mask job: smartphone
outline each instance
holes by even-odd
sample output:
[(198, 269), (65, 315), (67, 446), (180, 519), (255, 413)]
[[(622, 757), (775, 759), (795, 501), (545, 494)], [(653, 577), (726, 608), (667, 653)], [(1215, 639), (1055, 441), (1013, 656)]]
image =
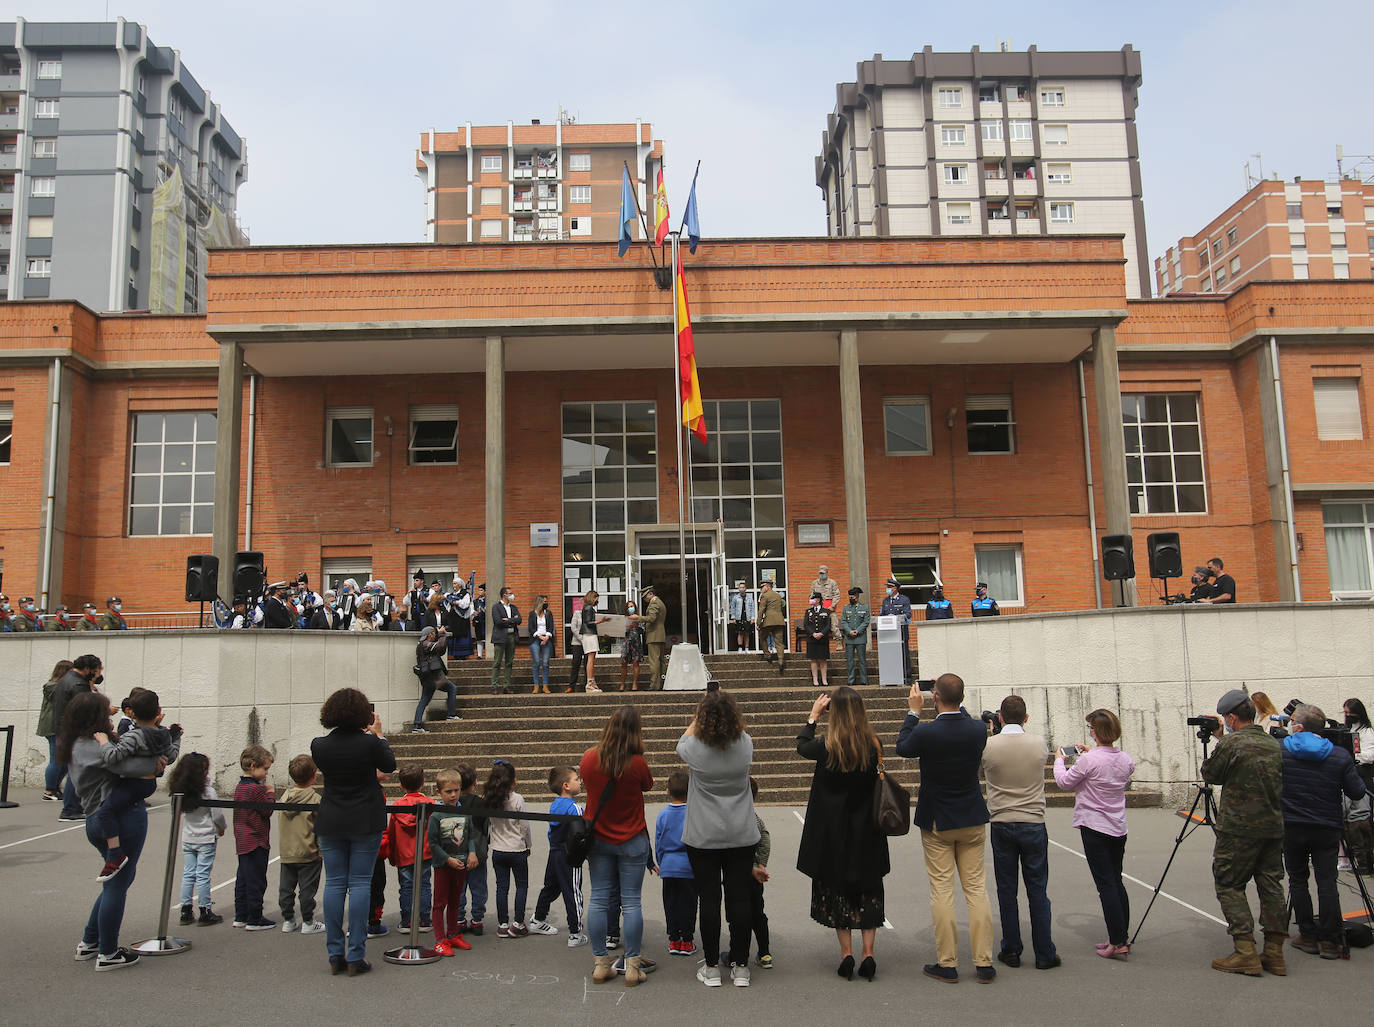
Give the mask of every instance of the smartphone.
[(1079, 754), (1077, 747), (1073, 745), (1069, 745), (1067, 746), (1061, 746), (1058, 751), (1059, 755), (1067, 759), (1077, 757)]
[(933, 692), (935, 685), (935, 679), (918, 679), (918, 686), (920, 691), (925, 692)]
[(369, 705), (370, 711), (371, 711), (375, 713), (375, 703), (370, 703)]
[(708, 680), (706, 687), (707, 693), (712, 693), (719, 692), (720, 688), (720, 682), (717, 680)]

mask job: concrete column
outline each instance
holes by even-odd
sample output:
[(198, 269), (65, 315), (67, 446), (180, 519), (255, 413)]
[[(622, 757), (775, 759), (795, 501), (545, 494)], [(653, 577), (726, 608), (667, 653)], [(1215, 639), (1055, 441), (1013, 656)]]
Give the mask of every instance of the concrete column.
[(1284, 472), (1287, 464), (1281, 420), (1284, 414), (1280, 404), (1282, 384), (1275, 376), (1273, 356), (1269, 347), (1260, 347), (1253, 352), (1256, 365), (1270, 520), (1274, 550), (1274, 570), (1276, 577), (1278, 602), (1301, 601), (1295, 587), (1294, 554), (1290, 546), (1290, 533), (1287, 480)]
[[(1127, 484), (1118, 358), (1114, 326), (1102, 326), (1093, 332), (1093, 360), (1102, 487), (1104, 496), (1104, 534), (1130, 534), (1132, 528)], [(1137, 606), (1135, 580), (1120, 582), (1122, 605)], [(1142, 540), (1135, 540), (1137, 562), (1146, 557)]]
[(217, 424), (213, 527), (213, 553), (219, 558), (220, 570), (219, 594), (228, 601), (232, 600), (233, 560), (239, 541), (240, 461), (242, 430), (243, 353), (241, 345), (232, 342), (220, 344), (217, 395)]
[(505, 478), (505, 424), (504, 345), (502, 336), (486, 337), (485, 366), (485, 560), (484, 579), (488, 586), (487, 599), (489, 607), (497, 601), (500, 589), (505, 583), (505, 547), (504, 502)]
[[(840, 405), (842, 418), (843, 459), (850, 574), (849, 583), (864, 589), (864, 600), (871, 605), (874, 599), (871, 588), (862, 413), (857, 330), (843, 330), (839, 336)], [(841, 582), (842, 590), (850, 586)]]
[[(44, 423), (44, 457), (43, 470), (44, 494), (39, 511), (40, 526), (38, 560), (40, 577), (35, 592), (41, 608), (51, 611), (63, 601), (63, 572), (70, 463), (73, 392), (72, 371), (62, 360), (55, 360), (49, 371), (48, 392), (50, 405)], [(49, 485), (51, 489), (51, 525), (49, 521)], [(51, 406), (54, 396), (57, 402), (55, 411)]]

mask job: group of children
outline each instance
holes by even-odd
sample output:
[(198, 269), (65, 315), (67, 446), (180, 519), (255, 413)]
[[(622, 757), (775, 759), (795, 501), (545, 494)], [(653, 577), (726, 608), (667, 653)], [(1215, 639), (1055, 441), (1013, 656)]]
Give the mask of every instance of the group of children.
[[(393, 805), (429, 804), (426, 837), (417, 840), (418, 814), (395, 811), (389, 819), (377, 860), (368, 928), (369, 937), (388, 933), (381, 921), (387, 861), (397, 868), (401, 930), (409, 931), (414, 910), (416, 844), (422, 845), (418, 913), (420, 930), (433, 930), (436, 952), (445, 957), (472, 947), (464, 935), (482, 935), (487, 895), (487, 863), (494, 868), (498, 938), (559, 934), (548, 918), (555, 902), (561, 897), (567, 920), (569, 949), (587, 944), (582, 868), (570, 867), (563, 846), (568, 830), (565, 818), (549, 822), (548, 857), (532, 920), (526, 921), (531, 835), (527, 819), (474, 817), (473, 809), (499, 809), (523, 815), (524, 799), (515, 789), (515, 767), (507, 760), (495, 760), (479, 794), (475, 768), (466, 764), (436, 772), (433, 795), (424, 794), (424, 769), (412, 763), (398, 769), (398, 780), (405, 792)], [(209, 882), (219, 836), (227, 831), (223, 813), (202, 803), (216, 798), (207, 757), (194, 752), (181, 759), (170, 777), (169, 790), (183, 793), (181, 923), (209, 926), (224, 920), (214, 912)], [(696, 953), (697, 892), (682, 835), (689, 785), (687, 771), (675, 771), (667, 781), (669, 803), (657, 818), (653, 848), (657, 850), (670, 955), (690, 956)], [(297, 810), (281, 812), (279, 905), (284, 933), (316, 934), (326, 929), (314, 916), (323, 863), (314, 831), (315, 813)], [(232, 820), (238, 865), (233, 926), (251, 931), (271, 930), (277, 924), (263, 915), (270, 847), (271, 810), (235, 808)], [(773, 966), (763, 894), (771, 845), (768, 829), (756, 814), (760, 837), (754, 853), (752, 924), (761, 968)], [(242, 752), (235, 802), (276, 802), (274, 789), (265, 782), (274, 760), (266, 748), (254, 744)], [(549, 771), (550, 815), (582, 816), (582, 781), (575, 767), (557, 766)], [(294, 756), (287, 769), (293, 786), (282, 794), (280, 802), (318, 806), (317, 769), (310, 755)], [(607, 947), (619, 947), (619, 894), (612, 890)]]

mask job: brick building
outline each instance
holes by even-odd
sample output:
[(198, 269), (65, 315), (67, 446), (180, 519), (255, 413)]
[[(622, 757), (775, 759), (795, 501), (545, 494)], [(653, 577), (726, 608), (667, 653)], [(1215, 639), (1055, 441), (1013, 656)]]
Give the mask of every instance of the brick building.
[[(976, 579), (988, 580), (1004, 612), (1087, 609), (1114, 602), (1099, 578), (1097, 535), (1133, 531), (1142, 580), (1147, 532), (1178, 529), (1187, 566), (1221, 554), (1245, 601), (1370, 596), (1374, 493), (1367, 391), (1374, 352), (1374, 282), (1253, 282), (1232, 295), (1127, 301), (1121, 237), (1014, 236), (1009, 238), (712, 240), (687, 265), (710, 443), (692, 446), (689, 574), (707, 646), (724, 645), (723, 598), (730, 581), (774, 579), (794, 614), (818, 564), (875, 597), (892, 569), (919, 601), (938, 572), (963, 616)], [(180, 608), (186, 555), (262, 549), (272, 576), (383, 577), (399, 593), (416, 565), (432, 576), (476, 569), (489, 584), (571, 600), (596, 584), (617, 609), (630, 583), (653, 581), (676, 608), (678, 548), (669, 295), (656, 289), (646, 253), (616, 259), (613, 243), (250, 248), (212, 254), (206, 316), (99, 316), (74, 303), (23, 302), (0, 305), (0, 414), (14, 429), (0, 474), (3, 589), (70, 604), (120, 591), (130, 611)], [(1318, 399), (1333, 381), (1354, 404), (1335, 425)], [(557, 530), (555, 546), (532, 544), (547, 524)], [(1156, 601), (1141, 580), (1139, 602)]]

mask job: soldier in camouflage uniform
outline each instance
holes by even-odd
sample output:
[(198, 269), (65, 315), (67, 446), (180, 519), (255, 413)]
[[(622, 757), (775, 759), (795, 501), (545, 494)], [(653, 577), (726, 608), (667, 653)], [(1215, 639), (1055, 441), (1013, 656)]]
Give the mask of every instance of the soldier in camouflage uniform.
[[(1287, 935), (1287, 913), (1283, 882), (1282, 757), (1279, 743), (1254, 723), (1256, 710), (1246, 693), (1236, 688), (1223, 695), (1216, 708), (1228, 731), (1200, 769), (1206, 783), (1222, 786), (1213, 863), (1214, 887), (1236, 951), (1212, 961), (1212, 967), (1223, 972), (1260, 976), (1263, 969), (1280, 976), (1286, 973), (1282, 948)], [(1262, 954), (1257, 952), (1253, 917), (1245, 887), (1253, 877), (1260, 897), (1260, 919), (1265, 941)]]

